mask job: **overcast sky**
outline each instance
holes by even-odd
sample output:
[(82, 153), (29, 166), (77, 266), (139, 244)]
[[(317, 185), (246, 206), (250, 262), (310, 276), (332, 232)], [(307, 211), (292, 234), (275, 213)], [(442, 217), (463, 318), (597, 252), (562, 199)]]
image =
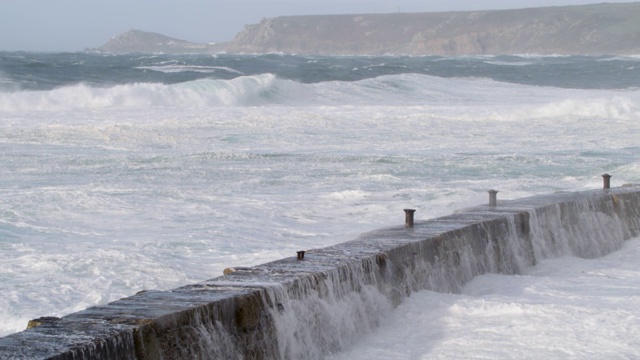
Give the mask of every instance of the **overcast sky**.
[[(286, 1), (268, 0), (0, 0), (0, 50), (55, 51), (80, 51), (86, 48), (101, 46), (111, 38), (131, 29), (155, 32), (176, 38), (196, 42), (221, 42), (229, 40), (247, 24), (257, 23), (263, 18), (284, 15), (335, 14), (446, 11), (496, 9), (587, 4), (602, 2), (601, 0), (399, 0), (290, 0)], [(632, 2), (640, 0), (618, 0), (617, 2)]]

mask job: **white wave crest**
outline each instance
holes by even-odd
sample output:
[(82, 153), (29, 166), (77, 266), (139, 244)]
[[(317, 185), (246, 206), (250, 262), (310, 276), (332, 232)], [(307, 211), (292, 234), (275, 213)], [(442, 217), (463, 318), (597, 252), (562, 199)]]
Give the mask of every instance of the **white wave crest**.
[(278, 90), (273, 88), (277, 82), (275, 76), (271, 74), (266, 74), (257, 76), (241, 77), (230, 80), (200, 80), (172, 85), (168, 85), (153, 83), (136, 83), (103, 88), (89, 86), (85, 84), (63, 87), (48, 91), (24, 91), (8, 93), (0, 93), (0, 111), (10, 112), (21, 111), (63, 111), (84, 109), (91, 110), (110, 108), (184, 107), (259, 105), (271, 103), (270, 95)]
[(234, 69), (228, 67), (218, 66), (202, 66), (190, 65), (162, 64), (163, 65), (148, 66), (144, 66), (136, 67), (139, 69), (156, 71), (166, 73), (194, 72), (203, 73), (214, 73), (220, 71), (228, 72), (233, 73), (244, 75), (243, 73)]
[(633, 119), (640, 119), (640, 109), (637, 102), (626, 96), (615, 95), (611, 97), (604, 97), (577, 99), (568, 99), (558, 102), (553, 103), (540, 107), (528, 115), (531, 117), (561, 118), (562, 117), (591, 118), (616, 119), (630, 120)]
[(170, 85), (150, 83), (138, 83), (102, 88), (81, 84), (44, 91), (25, 91), (0, 93), (0, 112), (39, 111), (58, 111), (118, 109), (236, 107), (273, 106), (388, 106), (407, 107), (418, 106), (449, 113), (459, 119), (461, 114), (469, 113), (474, 118), (485, 119), (495, 113), (507, 120), (519, 120), (523, 118), (541, 118), (561, 116), (574, 116), (603, 117), (627, 119), (640, 117), (639, 100), (640, 90), (583, 90), (533, 86), (505, 83), (483, 78), (445, 78), (416, 74), (387, 75), (353, 82), (345, 81), (331, 81), (308, 84), (278, 78), (271, 73), (252, 76), (241, 76), (230, 80), (204, 79)]

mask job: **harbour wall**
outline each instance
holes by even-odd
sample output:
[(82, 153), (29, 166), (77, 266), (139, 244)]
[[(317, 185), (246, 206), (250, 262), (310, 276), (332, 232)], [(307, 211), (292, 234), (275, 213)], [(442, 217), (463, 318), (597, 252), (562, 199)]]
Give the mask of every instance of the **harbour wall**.
[(101, 306), (97, 306), (59, 318), (41, 318), (32, 322), (32, 328), (0, 339), (0, 359), (316, 359), (341, 349), (378, 326), (391, 311), (413, 292), (426, 289), (441, 292), (458, 292), (473, 277), (486, 273), (518, 274), (543, 259), (564, 256), (595, 258), (619, 249), (625, 240), (640, 236), (640, 186), (627, 186), (577, 192), (564, 192), (513, 200), (504, 200), (463, 210), (448, 216), (365, 233), (355, 240), (320, 249), (308, 249), (291, 257), (253, 267), (230, 269), (221, 277), (167, 291), (147, 291)]

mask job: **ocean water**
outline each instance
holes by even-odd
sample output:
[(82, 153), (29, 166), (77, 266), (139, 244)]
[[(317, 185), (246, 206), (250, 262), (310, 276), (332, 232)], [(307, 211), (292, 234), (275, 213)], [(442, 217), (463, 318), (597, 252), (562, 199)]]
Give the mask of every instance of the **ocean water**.
[(518, 276), (489, 274), (477, 277), (464, 288), (461, 294), (445, 294), (426, 291), (415, 293), (397, 308), (376, 331), (359, 340), (342, 353), (328, 356), (326, 360), (396, 359), (640, 359), (640, 317), (637, 310), (640, 305), (640, 267), (637, 260), (640, 255), (640, 239), (633, 239), (624, 244), (623, 249), (599, 259), (562, 258), (546, 260)]
[[(220, 276), (225, 267), (254, 265), (352, 239), (366, 231), (404, 223), (404, 207), (416, 208), (416, 221), (441, 216), (488, 200), (487, 190), (496, 189), (503, 200), (563, 190), (578, 190), (602, 187), (602, 173), (612, 173), (612, 186), (640, 182), (640, 57), (312, 57), (275, 55), (111, 55), (76, 53), (0, 53), (0, 327), (0, 336), (23, 330), (29, 318), (59, 316), (151, 289), (167, 289)], [(601, 259), (551, 258), (520, 276), (486, 275), (473, 280), (461, 294), (417, 293), (388, 316), (389, 322), (328, 358), (488, 358), (535, 358), (543, 349), (547, 358), (638, 358), (638, 309), (640, 289), (637, 279), (640, 265), (629, 255), (640, 252), (640, 243), (633, 239), (620, 251)]]

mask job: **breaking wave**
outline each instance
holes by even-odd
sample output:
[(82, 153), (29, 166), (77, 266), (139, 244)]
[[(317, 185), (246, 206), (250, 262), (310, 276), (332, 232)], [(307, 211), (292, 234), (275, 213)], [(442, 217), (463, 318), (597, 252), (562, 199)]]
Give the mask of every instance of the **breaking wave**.
[(273, 74), (268, 73), (254, 76), (242, 76), (227, 80), (219, 79), (202, 79), (174, 84), (146, 83), (135, 83), (105, 87), (91, 86), (83, 83), (44, 91), (24, 91), (0, 93), (0, 111), (7, 112), (36, 111), (66, 111), (112, 109), (243, 107), (272, 106), (414, 106), (444, 109), (464, 113), (464, 109), (473, 108), (473, 113), (491, 117), (491, 113), (498, 112), (505, 120), (516, 120), (524, 117), (589, 116), (616, 118), (640, 118), (639, 102), (640, 90), (587, 90), (546, 87), (506, 83), (484, 78), (446, 78), (415, 74), (386, 75), (357, 81), (328, 81), (308, 84), (280, 78)]

